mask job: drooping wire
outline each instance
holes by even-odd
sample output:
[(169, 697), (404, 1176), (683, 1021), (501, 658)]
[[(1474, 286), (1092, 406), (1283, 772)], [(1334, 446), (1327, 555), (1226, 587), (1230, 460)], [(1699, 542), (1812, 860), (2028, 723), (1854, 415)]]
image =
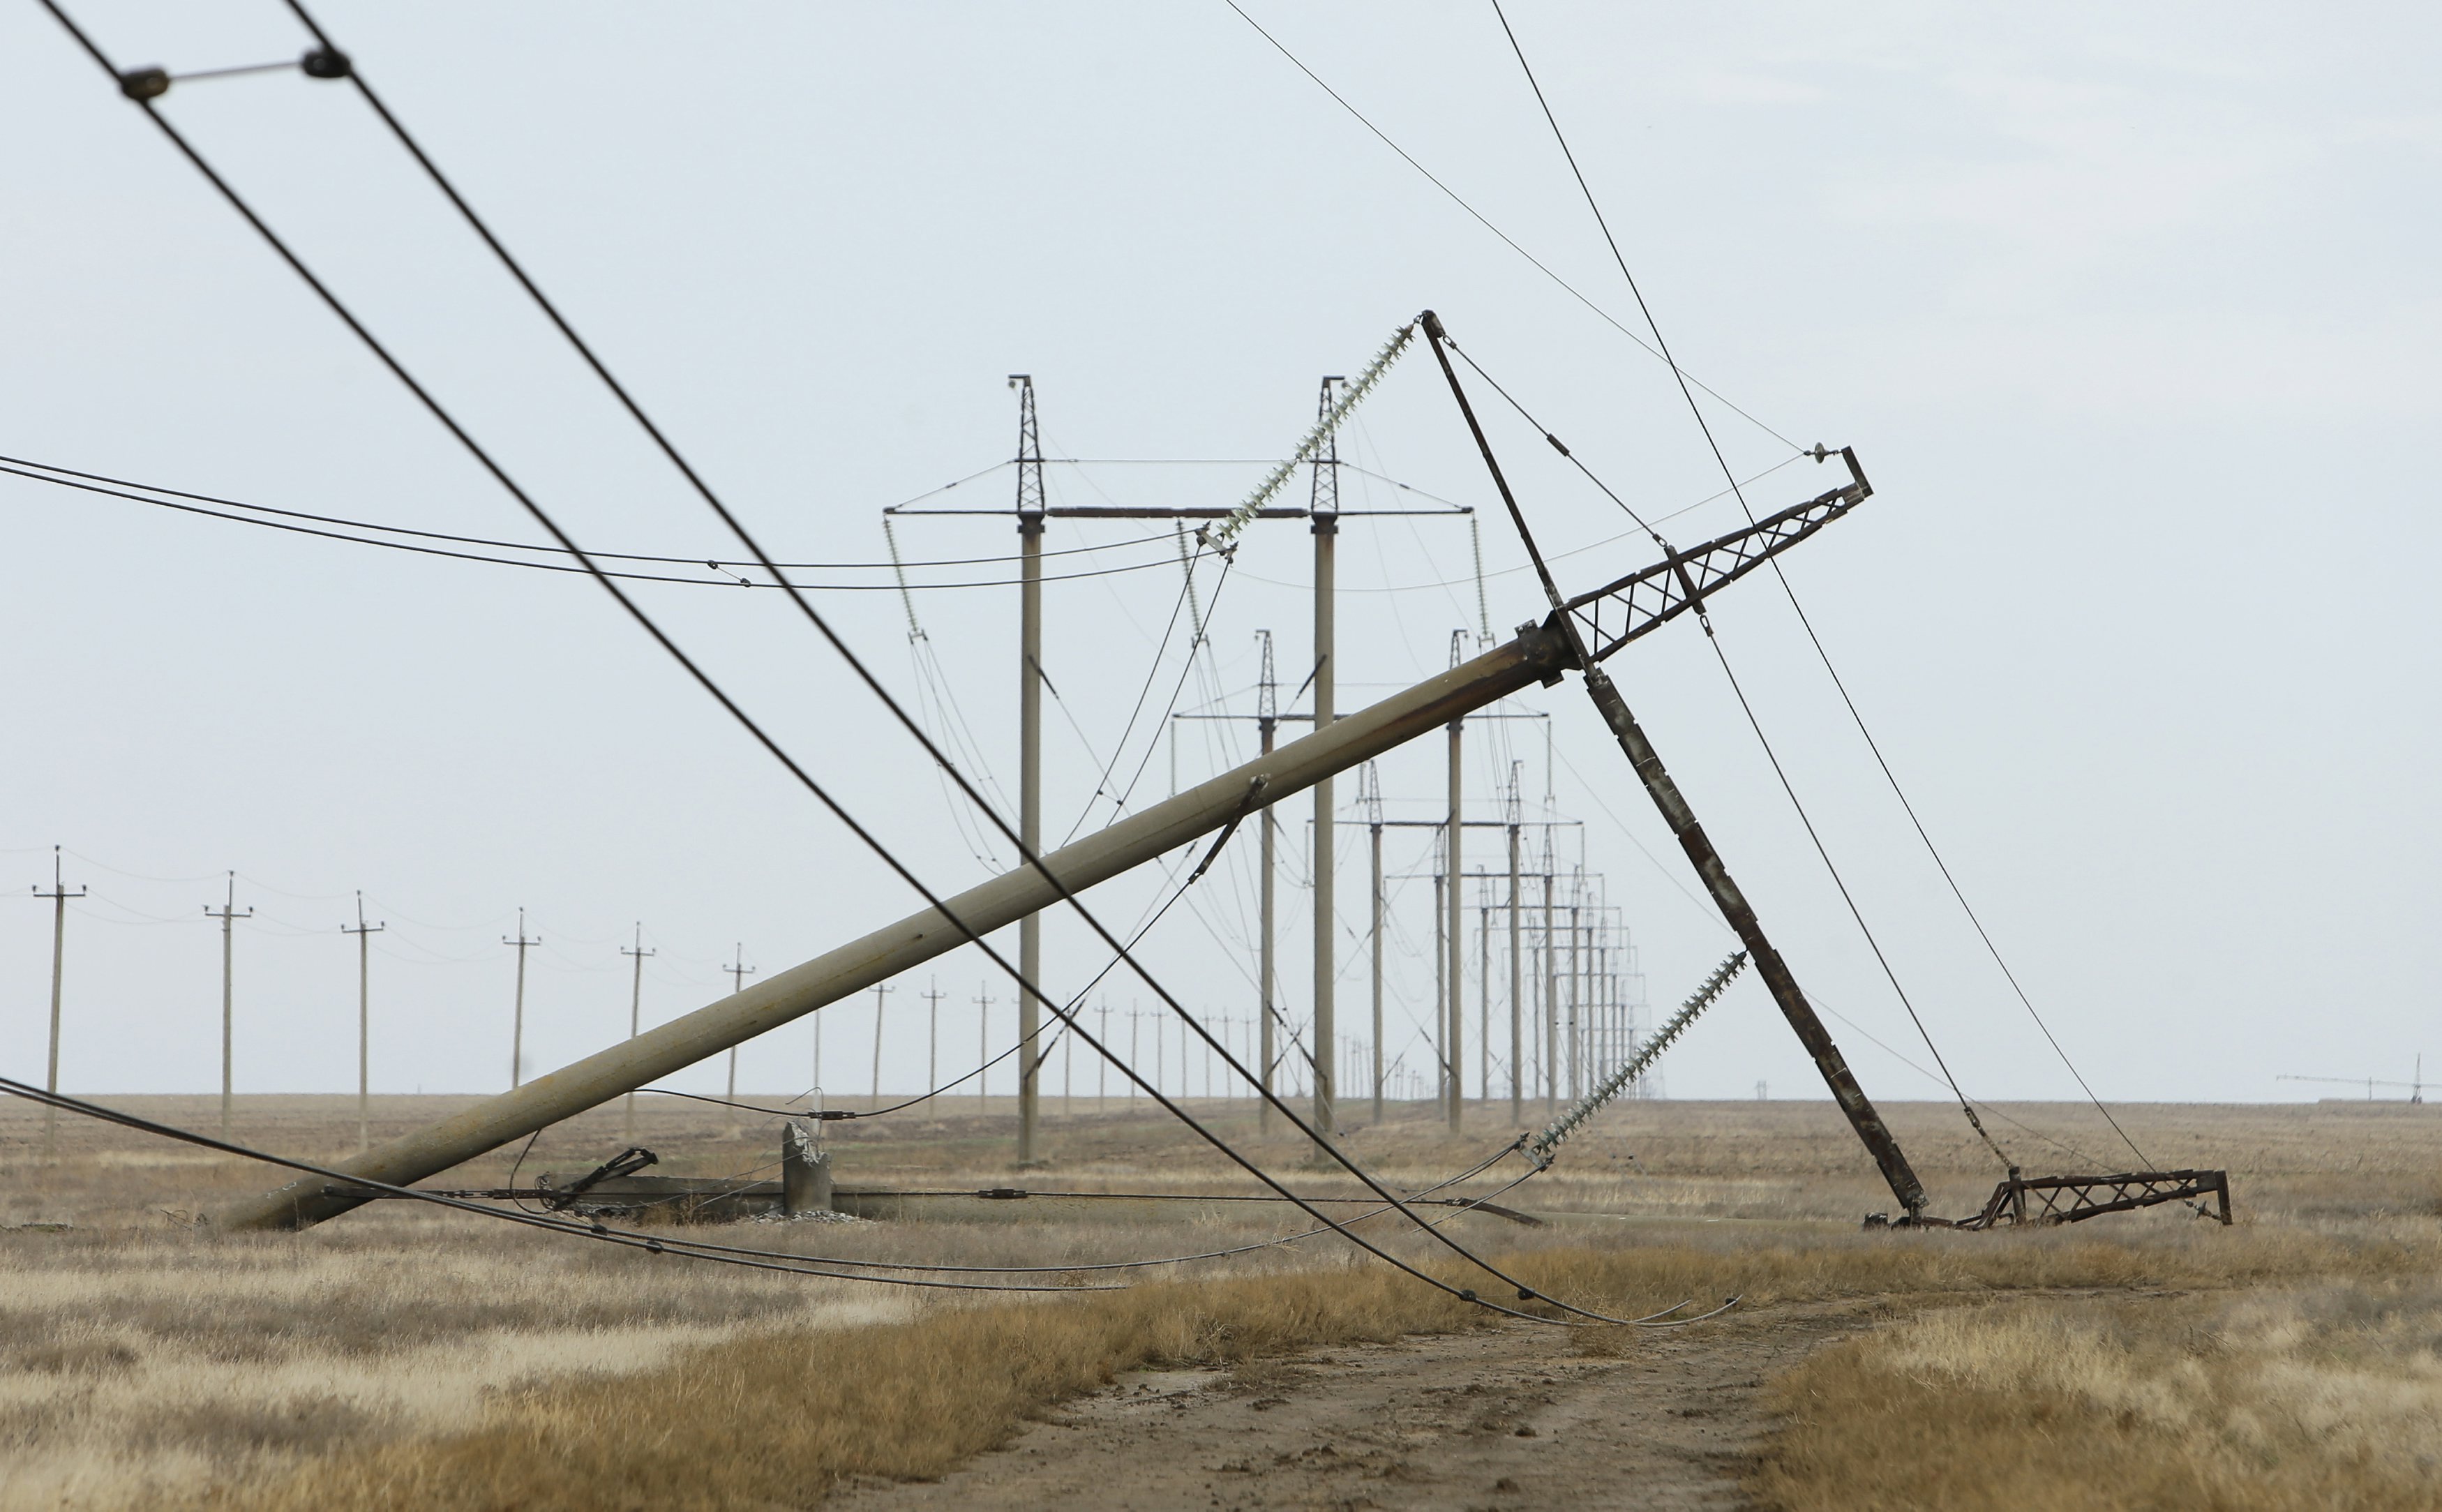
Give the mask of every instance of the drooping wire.
[[(1102, 764), (1091, 794), (1061, 843), (1066, 846), (1083, 829), (1099, 800), (1109, 799), (1118, 811), (1125, 801), (1109, 792), (1109, 782), (1142, 713), (1182, 615), (1188, 610), (1196, 559), (1191, 559), (1145, 676), (1108, 761)], [(1203, 556), (1202, 542), (1197, 542), (1196, 560)], [(1190, 650), (1192, 659), (1194, 631), (1191, 629)], [(1038, 677), (1045, 675), (1038, 665), (1033, 670)]]
[[(260, 519), (165, 498), (153, 498), (114, 487), (7, 465), (10, 459), (0, 458), (0, 473), (193, 516), (342, 542), (450, 559), (562, 574), (585, 574), (587, 569), (562, 561), (536, 560), (359, 535), (293, 521), (329, 518), (229, 501), (232, 508), (253, 510), (285, 518)], [(1017, 578), (909, 584), (902, 575), (898, 582), (806, 584), (829, 592), (930, 592), (1016, 587)], [(773, 586), (732, 575), (711, 578), (613, 569), (607, 575), (625, 581), (725, 588), (762, 588)], [(532, 546), (350, 520), (337, 520), (338, 525), (441, 540), (470, 540), (478, 544), (566, 556), (565, 548)], [(1157, 560), (1045, 574), (1041, 581), (1066, 581), (1145, 572), (1168, 566), (1166, 560)], [(697, 560), (631, 554), (603, 554), (601, 558), (650, 562)], [(732, 567), (717, 560), (702, 560), (706, 569), (728, 574)], [(801, 564), (842, 569), (865, 564)], [(1076, 551), (1102, 551), (1117, 547), (1087, 547)]]
[[(2098, 1111), (2141, 1162), (2152, 1163), (2093, 1091), (2033, 1005), (1975, 912), (1925, 829), (1873, 737), (1798, 599), (1777, 557), (1770, 564), (1807, 636), (1837, 689), (1844, 703), (1916, 830), (1983, 943), (2056, 1054)], [(1599, 204), (1582, 172), (1499, 0), (1489, 1), (1543, 114), (1604, 239), (1654, 338), (1656, 352), (1669, 365), (1683, 395), (1709, 448), (1741, 509), (1752, 524), (1755, 515), (1706, 419), (1689, 389), (1689, 377), (1676, 362), (1605, 218)], [(1707, 387), (1706, 392), (1718, 399), (1720, 395)], [(1746, 702), (1742, 692), (1739, 695), (1742, 705)]]

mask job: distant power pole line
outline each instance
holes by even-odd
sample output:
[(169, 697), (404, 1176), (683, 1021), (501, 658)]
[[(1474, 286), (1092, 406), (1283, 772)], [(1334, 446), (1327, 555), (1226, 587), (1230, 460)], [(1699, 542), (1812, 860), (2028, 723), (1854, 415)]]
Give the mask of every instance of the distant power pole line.
[[(733, 964), (720, 969), (733, 975), (733, 995), (742, 992), (743, 975), (755, 974), (759, 969), (744, 966), (742, 956), (742, 941), (736, 944)], [(728, 1052), (727, 1070), (727, 1097), (734, 1101), (738, 1095), (737, 1086), (738, 1048), (733, 1045)]]
[(369, 934), (386, 929), (386, 922), (368, 925), (364, 917), (361, 889), (356, 892), (357, 923), (354, 926), (341, 924), (342, 934), (355, 934), (359, 942), (359, 1153), (370, 1149), (369, 1123)]
[(529, 938), (525, 935), (524, 911), (521, 906), (518, 911), (518, 929), (515, 938), (503, 937), (503, 943), (513, 945), (517, 953), (515, 1001), (513, 1021), (512, 1088), (521, 1085), (522, 1050), (522, 1023), (526, 971), (526, 956), (529, 949), (541, 943), (538, 938)]
[[(641, 921), (635, 923), (635, 948), (620, 947), (621, 954), (633, 959), (631, 981), (631, 1008), (629, 1039), (634, 1039), (641, 1030), (641, 979), (644, 959), (657, 954), (657, 950), (642, 947)], [(635, 1093), (631, 1091), (625, 1098), (625, 1139), (631, 1145), (635, 1135)]]
[(228, 874), (228, 892), (223, 910), (215, 911), (205, 905), (206, 917), (217, 918), (223, 922), (224, 947), (222, 1035), (222, 1078), (220, 1121), (221, 1136), (225, 1140), (229, 1137), (233, 1091), (233, 920), (238, 917), (250, 917), (254, 911), (252, 906), (241, 913), (234, 909), (234, 873), (232, 869)]
[(989, 1060), (989, 1010), (993, 1000), (986, 989), (974, 1000), (979, 1008), (979, 1043), (981, 1058), (976, 1075), (979, 1111), (984, 1107), (987, 1093), (988, 1072), (982, 1063)]
[[(49, 1014), (49, 1031), (46, 1090), (57, 1094), (62, 1016), (62, 998), (65, 902), (68, 898), (84, 896), (88, 889), (82, 884), (73, 892), (65, 889), (62, 879), (60, 847), (54, 846), (54, 889), (44, 894), (36, 884), (32, 895), (54, 901), (54, 934)], [(56, 1159), (57, 1107), (46, 1105), (45, 1125), (46, 1159)]]
[(876, 998), (876, 1019), (872, 1061), (871, 1095), (879, 1106), (879, 1081), (884, 1037), (885, 1000), (886, 993), (896, 989), (888, 983), (877, 983), (873, 989)]
[(928, 1001), (928, 1067), (926, 1086), (929, 1091), (939, 1087), (938, 1061), (939, 1046), (939, 1004), (946, 995), (938, 989), (938, 978), (928, 978), (928, 989), (922, 995)]

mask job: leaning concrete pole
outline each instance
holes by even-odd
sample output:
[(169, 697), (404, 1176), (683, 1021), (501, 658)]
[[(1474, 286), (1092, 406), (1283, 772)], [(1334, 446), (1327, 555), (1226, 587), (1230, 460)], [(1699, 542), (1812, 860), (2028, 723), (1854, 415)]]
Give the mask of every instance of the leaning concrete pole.
[[(1059, 902), (1057, 888), (1032, 866), (1019, 867), (930, 907), (811, 960), (346, 1162), (350, 1175), (394, 1184), (416, 1182), (587, 1110), (872, 986)], [(1477, 658), (1044, 856), (1043, 865), (1071, 890), (1083, 891), (1313, 785), (1529, 685), (1557, 679), (1568, 652), (1560, 637), (1538, 626)], [(349, 1211), (363, 1201), (313, 1176), (223, 1210), (216, 1221), (229, 1228), (300, 1228)]]

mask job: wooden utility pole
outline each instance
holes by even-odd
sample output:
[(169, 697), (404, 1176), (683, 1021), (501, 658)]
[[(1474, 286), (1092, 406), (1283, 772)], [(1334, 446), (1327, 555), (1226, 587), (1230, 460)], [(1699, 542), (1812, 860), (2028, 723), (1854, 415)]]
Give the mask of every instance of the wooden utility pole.
[(222, 1080), (220, 1120), (221, 1138), (225, 1140), (229, 1138), (233, 1094), (233, 920), (239, 917), (250, 917), (254, 911), (251, 906), (242, 913), (234, 909), (234, 873), (232, 869), (228, 875), (228, 893), (223, 909), (215, 911), (205, 905), (206, 916), (218, 919), (222, 921), (224, 938), (222, 1039)]
[[(641, 980), (644, 960), (658, 951), (642, 947), (641, 921), (635, 923), (635, 944), (633, 948), (620, 947), (621, 955), (632, 958), (630, 1030), (629, 1038), (633, 1040), (641, 1030)], [(635, 1137), (636, 1094), (632, 1090), (625, 1096), (624, 1139), (632, 1146)]]
[(359, 943), (359, 1078), (358, 1101), (360, 1153), (370, 1150), (369, 1122), (369, 936), (386, 928), (386, 923), (366, 924), (360, 889), (355, 894), (357, 920), (355, 926), (341, 925), (342, 934), (355, 934)]
[(518, 929), (515, 938), (504, 937), (503, 943), (514, 945), (517, 955), (513, 1026), (512, 1089), (521, 1085), (522, 1057), (522, 1022), (525, 989), (527, 950), (541, 943), (538, 938), (530, 938), (525, 935), (524, 912), (521, 906), (518, 911)]
[[(49, 1027), (46, 1089), (57, 1094), (61, 1035), (65, 902), (69, 897), (84, 897), (88, 889), (83, 884), (72, 893), (65, 888), (62, 880), (61, 847), (54, 846), (54, 888), (46, 894), (35, 884), (32, 895), (54, 901), (54, 933), (49, 1010)], [(46, 1160), (55, 1160), (58, 1109), (46, 1104), (45, 1121)]]

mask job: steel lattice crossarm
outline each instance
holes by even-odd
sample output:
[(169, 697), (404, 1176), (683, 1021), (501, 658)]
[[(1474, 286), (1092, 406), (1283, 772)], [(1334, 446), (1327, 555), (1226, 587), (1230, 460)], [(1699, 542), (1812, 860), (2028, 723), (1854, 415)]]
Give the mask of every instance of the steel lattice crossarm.
[[(2188, 1169), (2104, 1175), (2025, 1177), (2014, 1167), (2008, 1179), (2000, 1183), (1978, 1216), (1958, 1223), (1957, 1228), (1974, 1230), (2018, 1224), (2056, 1225), (2073, 1223), (2095, 1216), (2177, 1202), (2226, 1226), (2232, 1223), (2227, 1171)], [(2217, 1209), (2202, 1205), (2207, 1196), (2217, 1200)]]
[(1667, 559), (1606, 586), (1566, 600), (1561, 610), (1575, 618), (1592, 661), (1601, 662), (1631, 642), (1690, 609), (1702, 612), (1705, 597), (1849, 512), (1873, 493), (1850, 448), (1838, 451), (1851, 474), (1851, 483), (1777, 513), (1754, 524), (1685, 551), (1673, 551)]
[(1547, 1169), (1558, 1145), (1583, 1122), (1637, 1080), (1721, 993), (1747, 962), (1747, 953), (1740, 950), (1723, 960), (1664, 1025), (1649, 1037), (1639, 1052), (1540, 1132), (1525, 1141), (1525, 1149), (1539, 1170)]

